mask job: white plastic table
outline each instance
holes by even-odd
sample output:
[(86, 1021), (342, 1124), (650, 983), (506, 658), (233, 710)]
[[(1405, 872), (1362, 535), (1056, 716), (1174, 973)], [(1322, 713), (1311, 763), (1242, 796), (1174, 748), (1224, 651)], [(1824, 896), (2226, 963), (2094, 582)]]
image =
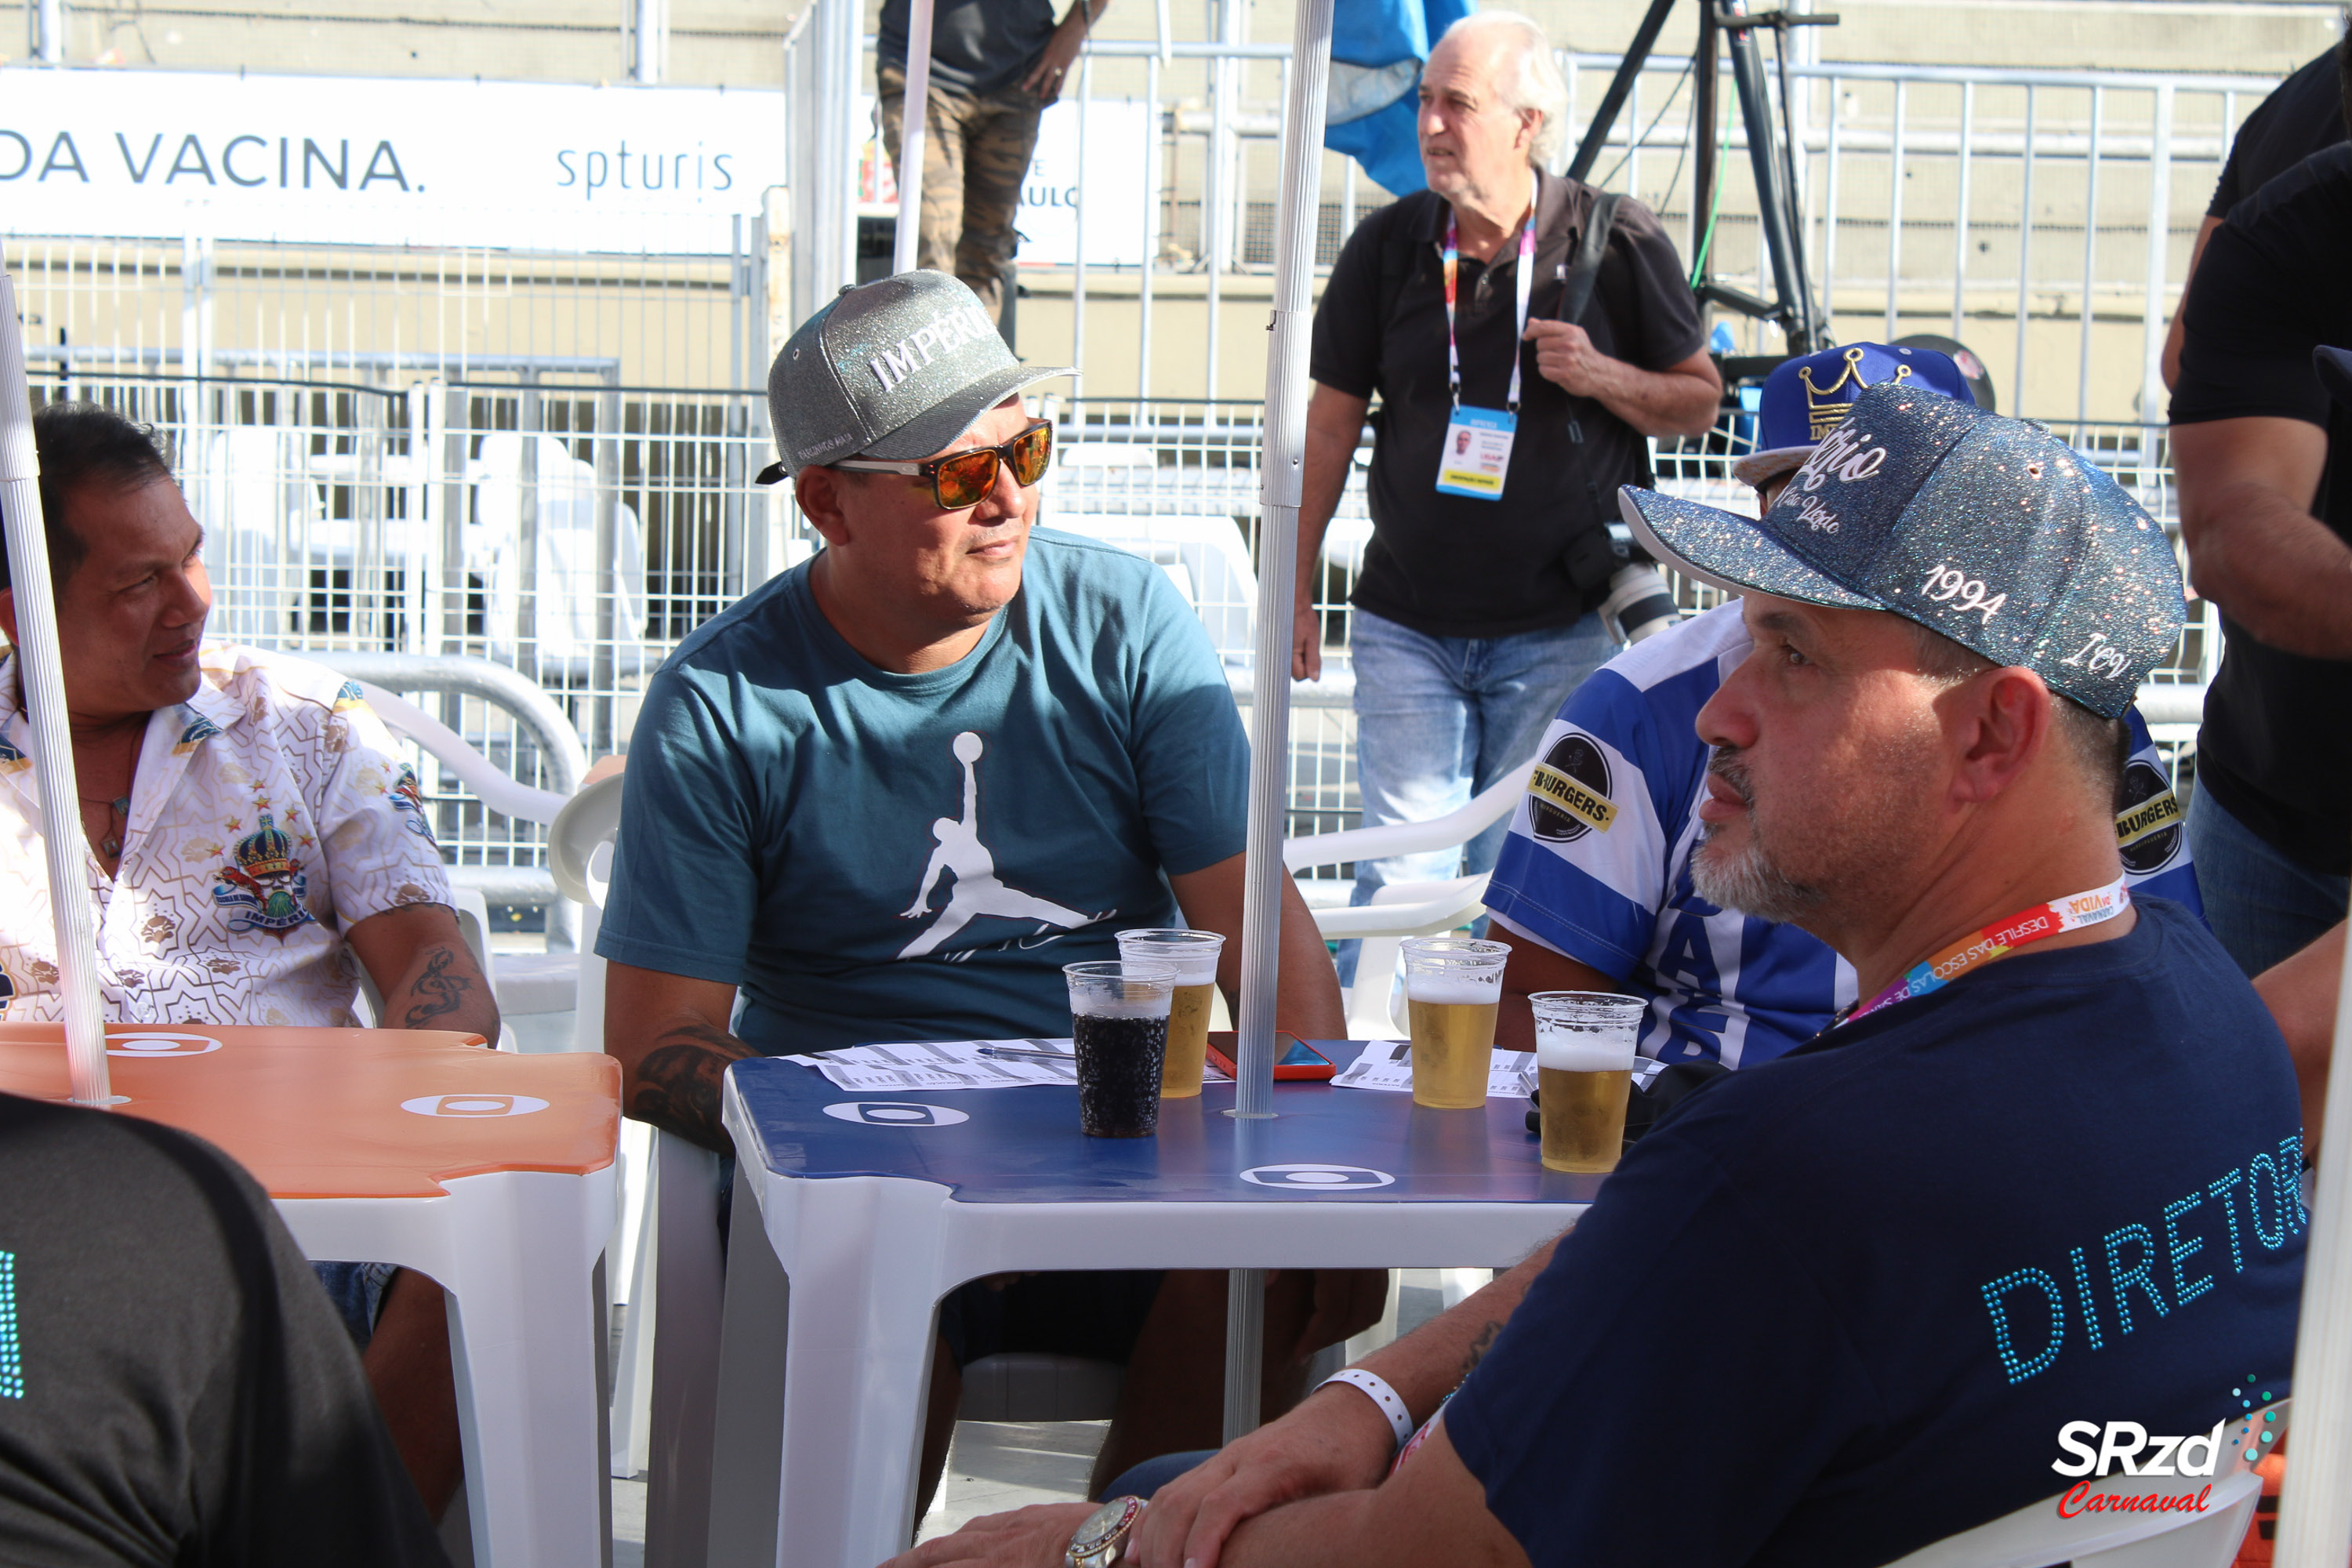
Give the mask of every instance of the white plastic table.
[(1218, 1113), (1232, 1104), (1232, 1085), (1210, 1085), (1198, 1100), (1164, 1102), (1158, 1136), (1145, 1140), (1088, 1140), (1078, 1133), (1075, 1089), (1046, 1087), (885, 1097), (838, 1091), (816, 1071), (780, 1059), (747, 1059), (729, 1068), (723, 1116), (740, 1153), (721, 1338), (709, 1559), (713, 1567), (779, 1563), (790, 1568), (873, 1568), (908, 1542), (937, 1303), (958, 1285), (998, 1271), (1087, 1269), (1508, 1266), (1568, 1226), (1603, 1180), (1544, 1171), (1520, 1100), (1491, 1100), (1483, 1110), (1424, 1110), (1404, 1095), (1287, 1083), (1276, 1085), (1276, 1120), (1244, 1123)]
[[(387, 1262), (425, 1271), (446, 1289), (475, 1560), (489, 1568), (584, 1568), (610, 1559), (599, 1372), (602, 1350), (595, 1270), (614, 1219), (618, 1065), (603, 1056), (520, 1056), (488, 1050), (473, 1037), (444, 1032), (110, 1025), (108, 1031), (115, 1112), (157, 1121), (205, 1137), (236, 1158), (267, 1190), (306, 1257)], [(67, 1092), (61, 1025), (0, 1023), (0, 1089), (55, 1100)]]

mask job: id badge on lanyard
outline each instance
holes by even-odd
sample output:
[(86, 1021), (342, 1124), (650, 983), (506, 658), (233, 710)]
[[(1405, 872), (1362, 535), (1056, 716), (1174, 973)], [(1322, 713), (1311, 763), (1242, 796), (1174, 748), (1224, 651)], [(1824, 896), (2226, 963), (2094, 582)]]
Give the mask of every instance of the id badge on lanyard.
[(1533, 272), (1535, 212), (1532, 204), (1519, 229), (1516, 286), (1517, 303), (1512, 366), (1506, 410), (1465, 406), (1461, 400), (1461, 376), (1455, 327), (1458, 261), (1458, 232), (1454, 217), (1449, 214), (1444, 255), (1444, 278), (1448, 332), (1448, 364), (1453, 412), (1444, 436), (1435, 489), (1440, 493), (1498, 501), (1503, 492), (1515, 437), (1522, 384), (1523, 340), (1528, 314)]

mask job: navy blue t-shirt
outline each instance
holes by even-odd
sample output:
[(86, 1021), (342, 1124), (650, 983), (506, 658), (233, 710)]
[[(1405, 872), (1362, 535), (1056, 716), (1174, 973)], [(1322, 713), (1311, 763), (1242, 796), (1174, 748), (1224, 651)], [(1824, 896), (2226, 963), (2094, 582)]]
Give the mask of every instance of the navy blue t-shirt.
[(2137, 1421), (2156, 1435), (2205, 1434), (2249, 1398), (2286, 1394), (2305, 1245), (2298, 1100), (2285, 1046), (2259, 999), (2209, 932), (2176, 904), (2146, 899), (2133, 931), (2103, 943), (2017, 955), (1848, 1025), (1776, 1061), (1720, 1079), (1634, 1146), (1445, 1412), (1444, 1428), (1496, 1514), (1537, 1563), (1866, 1566), (2063, 1492), (2058, 1431), (2067, 1421)]

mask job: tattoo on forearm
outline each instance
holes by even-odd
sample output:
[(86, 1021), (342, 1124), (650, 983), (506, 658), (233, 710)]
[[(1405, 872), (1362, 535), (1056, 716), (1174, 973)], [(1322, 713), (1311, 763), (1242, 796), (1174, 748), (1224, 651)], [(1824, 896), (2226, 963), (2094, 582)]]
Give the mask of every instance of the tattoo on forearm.
[(1490, 1320), (1484, 1324), (1469, 1347), (1461, 1369), (1461, 1374), (1465, 1379), (1474, 1371), (1492, 1347), (1504, 1326), (1501, 1322)]
[(665, 1031), (636, 1068), (636, 1089), (628, 1110), (631, 1116), (709, 1148), (725, 1152), (730, 1147), (720, 1120), (719, 1089), (728, 1065), (758, 1054), (723, 1030), (702, 1025), (685, 1025)]
[(411, 988), (410, 996), (419, 999), (404, 1016), (404, 1026), (414, 1030), (431, 1026), (434, 1020), (457, 1011), (463, 1005), (472, 984), (464, 975), (448, 973), (456, 959), (453, 950), (440, 946), (430, 952), (424, 970)]

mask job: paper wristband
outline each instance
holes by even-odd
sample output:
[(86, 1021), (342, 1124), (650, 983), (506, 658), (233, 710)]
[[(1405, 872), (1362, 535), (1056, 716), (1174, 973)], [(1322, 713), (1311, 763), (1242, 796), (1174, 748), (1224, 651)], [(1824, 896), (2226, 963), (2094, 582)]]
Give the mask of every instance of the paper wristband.
[(1404, 1402), (1385, 1380), (1369, 1372), (1351, 1368), (1343, 1370), (1326, 1379), (1318, 1387), (1339, 1384), (1354, 1387), (1371, 1399), (1391, 1424), (1396, 1443), (1400, 1447), (1412, 1436), (1415, 1428)]

